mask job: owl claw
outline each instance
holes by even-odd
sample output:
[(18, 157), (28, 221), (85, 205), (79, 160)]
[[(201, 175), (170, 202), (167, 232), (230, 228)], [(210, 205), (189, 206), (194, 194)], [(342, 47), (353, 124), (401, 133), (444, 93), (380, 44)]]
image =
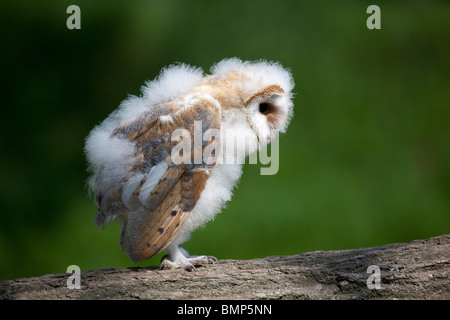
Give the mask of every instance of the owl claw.
[(173, 262), (168, 260), (164, 260), (160, 265), (160, 270), (180, 269), (183, 269), (189, 271), (197, 271), (197, 270), (193, 264), (188, 262), (178, 262), (180, 261)]
[(218, 260), (216, 257), (212, 256), (208, 256), (202, 255), (204, 256), (195, 256), (188, 258), (189, 261), (195, 265), (198, 266), (206, 264), (214, 264), (219, 261)]
[(189, 263), (185, 265), (184, 268), (184, 269), (188, 271), (192, 271), (196, 272), (197, 270), (194, 265), (193, 265)]
[(167, 255), (162, 258), (160, 266), (160, 270), (177, 269), (184, 269), (188, 271), (197, 271), (196, 266), (201, 266), (207, 264), (213, 264), (219, 261), (218, 259), (212, 256), (201, 256), (185, 257), (181, 259), (177, 259), (173, 261), (168, 260)]

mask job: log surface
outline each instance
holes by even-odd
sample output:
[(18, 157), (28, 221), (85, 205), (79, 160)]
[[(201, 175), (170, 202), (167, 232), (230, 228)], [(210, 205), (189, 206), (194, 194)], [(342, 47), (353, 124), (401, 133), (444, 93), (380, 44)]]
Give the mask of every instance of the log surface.
[[(196, 273), (182, 270), (160, 270), (156, 267), (117, 269), (113, 268), (85, 271), (81, 271), (81, 289), (69, 289), (66, 284), (70, 274), (50, 274), (37, 277), (0, 281), (0, 299), (41, 299), (52, 300), (67, 299), (71, 300), (104, 299), (209, 299), (231, 299), (355, 299), (450, 299), (450, 234), (428, 239), (363, 249), (331, 251), (319, 251), (289, 256), (272, 256), (261, 259), (245, 260), (222, 260), (215, 264), (197, 268)], [(367, 279), (373, 280), (375, 275), (368, 272), (368, 266), (377, 266), (380, 271), (380, 288), (369, 288)]]

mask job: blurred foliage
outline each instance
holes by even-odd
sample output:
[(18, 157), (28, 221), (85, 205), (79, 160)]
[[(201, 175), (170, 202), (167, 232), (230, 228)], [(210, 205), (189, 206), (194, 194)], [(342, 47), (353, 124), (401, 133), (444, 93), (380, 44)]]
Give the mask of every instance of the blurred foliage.
[[(179, 61), (201, 67), (207, 72), (212, 64), (226, 57), (236, 56), (244, 60), (266, 59), (278, 61), (292, 70), (296, 81), (295, 114), (287, 133), (280, 138), (280, 170), (275, 176), (260, 176), (260, 165), (247, 165), (233, 200), (206, 228), (196, 231), (184, 246), (190, 253), (214, 255), (218, 258), (246, 259), (271, 255), (295, 254), (307, 251), (358, 248), (436, 236), (450, 231), (450, 113), (450, 3), (445, 1), (380, 1), (382, 30), (368, 30), (366, 25), (368, 1), (84, 1), (1, 1), (0, 10), (2, 81), (1, 89), (0, 222), (0, 280), (65, 272), (68, 265), (77, 264), (82, 270), (110, 267), (128, 267), (133, 265), (118, 246), (119, 226), (114, 223), (101, 232), (92, 225), (96, 208), (85, 187), (87, 176), (83, 150), (84, 140), (90, 130), (111, 112), (130, 94), (138, 95), (144, 81), (154, 78), (162, 67)], [(76, 3), (81, 9), (81, 30), (66, 29), (67, 7)], [(138, 266), (159, 265), (160, 254)]]

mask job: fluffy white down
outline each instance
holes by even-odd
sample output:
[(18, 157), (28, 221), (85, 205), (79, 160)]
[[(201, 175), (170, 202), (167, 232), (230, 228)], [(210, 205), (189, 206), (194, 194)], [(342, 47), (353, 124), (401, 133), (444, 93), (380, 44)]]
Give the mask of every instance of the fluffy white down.
[[(134, 151), (134, 145), (126, 140), (115, 137), (111, 137), (111, 133), (108, 129), (107, 125), (101, 125), (92, 130), (86, 141), (85, 150), (89, 163), (89, 170), (94, 174), (88, 182), (88, 186), (94, 191), (100, 186), (106, 192), (111, 189), (119, 183), (123, 176), (127, 175), (132, 166)], [(101, 181), (96, 182), (97, 174), (100, 168), (103, 168), (104, 172)]]
[(141, 88), (143, 95), (143, 97), (148, 105), (169, 101), (187, 93), (192, 89), (196, 82), (200, 81), (203, 76), (203, 69), (194, 67), (184, 64), (176, 64), (163, 69), (157, 78), (151, 81), (146, 82), (146, 85)]
[[(93, 175), (88, 182), (88, 186), (94, 191), (100, 188), (107, 190), (113, 187), (114, 183), (118, 183), (123, 177), (127, 175), (127, 171), (130, 167), (133, 160), (133, 144), (125, 140), (114, 137), (111, 134), (119, 124), (128, 122), (134, 120), (143, 113), (151, 109), (153, 105), (167, 101), (179, 96), (187, 93), (192, 89), (196, 82), (202, 78), (203, 74), (202, 69), (193, 67), (183, 64), (176, 64), (163, 69), (157, 78), (152, 81), (147, 82), (141, 89), (142, 97), (130, 96), (121, 103), (118, 109), (113, 112), (100, 124), (93, 129), (86, 140), (85, 147), (85, 151), (89, 165), (89, 170)], [(96, 175), (101, 167), (105, 170), (102, 181), (95, 182)]]
[(253, 81), (247, 83), (250, 87), (246, 88), (250, 91), (253, 91), (258, 88), (262, 88), (272, 84), (277, 84), (285, 90), (285, 92), (291, 92), (294, 87), (294, 82), (291, 73), (278, 63), (276, 62), (270, 62), (265, 60), (253, 61), (243, 61), (237, 58), (232, 58), (228, 59), (225, 59), (212, 66), (211, 71), (212, 74), (223, 75), (234, 70), (241, 70), (253, 80)]
[(225, 203), (231, 199), (232, 195), (232, 190), (242, 174), (242, 164), (218, 164), (213, 169), (210, 177), (207, 182), (206, 186), (201, 195), (199, 200), (181, 229), (179, 233), (170, 244), (170, 246), (175, 247), (189, 239), (190, 233), (207, 222), (213, 219), (222, 209)]

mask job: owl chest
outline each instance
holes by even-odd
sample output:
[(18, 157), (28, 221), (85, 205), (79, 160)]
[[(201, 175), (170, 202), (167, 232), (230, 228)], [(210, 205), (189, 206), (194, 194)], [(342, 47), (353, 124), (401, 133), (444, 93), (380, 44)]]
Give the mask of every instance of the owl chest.
[(242, 164), (218, 164), (212, 169), (210, 178), (209, 178), (203, 191), (198, 201), (186, 222), (188, 229), (192, 230), (214, 218), (215, 215), (220, 212), (226, 202), (230, 200), (232, 196), (232, 192), (242, 173)]

